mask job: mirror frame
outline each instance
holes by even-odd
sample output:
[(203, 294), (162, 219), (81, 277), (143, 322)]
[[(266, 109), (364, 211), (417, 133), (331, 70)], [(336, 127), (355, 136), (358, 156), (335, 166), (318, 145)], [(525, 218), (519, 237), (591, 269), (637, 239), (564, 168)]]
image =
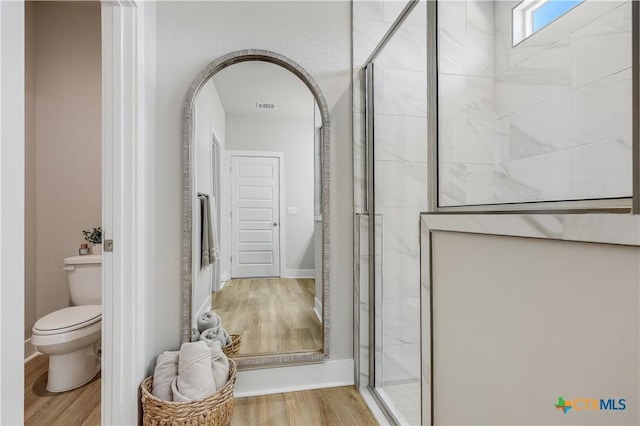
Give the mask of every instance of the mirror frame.
[(195, 154), (193, 139), (195, 132), (195, 100), (203, 86), (218, 72), (236, 63), (251, 61), (262, 61), (281, 66), (295, 75), (306, 85), (315, 98), (322, 118), (321, 137), (321, 202), (322, 224), (322, 271), (321, 275), (323, 288), (322, 301), (322, 331), (323, 349), (316, 351), (242, 356), (234, 358), (238, 366), (247, 368), (283, 364), (291, 364), (319, 362), (329, 358), (330, 302), (329, 267), (330, 235), (330, 119), (328, 106), (319, 86), (305, 69), (287, 57), (271, 51), (252, 49), (236, 51), (225, 55), (209, 63), (197, 76), (188, 89), (183, 108), (182, 174), (183, 188), (183, 223), (181, 271), (181, 277), (183, 304), (182, 315), (182, 342), (190, 342), (192, 323), (192, 234), (193, 230), (192, 217), (192, 205), (194, 193), (192, 166)]

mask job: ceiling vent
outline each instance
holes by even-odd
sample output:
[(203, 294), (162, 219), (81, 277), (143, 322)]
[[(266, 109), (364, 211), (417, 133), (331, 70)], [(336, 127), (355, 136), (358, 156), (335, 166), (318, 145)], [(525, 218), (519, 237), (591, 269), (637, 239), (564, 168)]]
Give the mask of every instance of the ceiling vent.
[(276, 109), (276, 104), (272, 103), (256, 103), (256, 107), (257, 109), (274, 110)]

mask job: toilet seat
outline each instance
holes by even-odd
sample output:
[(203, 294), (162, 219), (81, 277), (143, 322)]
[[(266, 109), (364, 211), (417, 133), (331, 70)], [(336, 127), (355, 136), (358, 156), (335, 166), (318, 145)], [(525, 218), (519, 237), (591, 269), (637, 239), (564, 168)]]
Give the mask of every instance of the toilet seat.
[(62, 309), (51, 313), (38, 320), (33, 327), (33, 334), (42, 336), (62, 334), (85, 328), (97, 323), (101, 322), (102, 312), (102, 305), (84, 305), (82, 306), (74, 306)]

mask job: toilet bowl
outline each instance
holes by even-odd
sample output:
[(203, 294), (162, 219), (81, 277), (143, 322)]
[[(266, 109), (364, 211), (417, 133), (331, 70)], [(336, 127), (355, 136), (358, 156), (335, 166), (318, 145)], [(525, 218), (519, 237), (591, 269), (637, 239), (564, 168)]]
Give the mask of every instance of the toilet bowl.
[(40, 353), (49, 354), (49, 374), (47, 386), (47, 390), (51, 392), (63, 392), (83, 385), (91, 380), (100, 370), (100, 353), (102, 305), (87, 305), (85, 306), (75, 306), (59, 310), (47, 315), (36, 322), (33, 328), (32, 337), (32, 343)]
[(71, 301), (75, 306), (67, 307), (51, 313), (39, 319), (32, 328), (31, 342), (37, 351), (49, 355), (49, 364), (47, 390), (51, 392), (62, 392), (79, 387), (92, 380), (101, 368), (101, 322), (102, 316), (101, 293), (101, 256), (93, 255), (66, 257), (64, 270), (68, 271)]

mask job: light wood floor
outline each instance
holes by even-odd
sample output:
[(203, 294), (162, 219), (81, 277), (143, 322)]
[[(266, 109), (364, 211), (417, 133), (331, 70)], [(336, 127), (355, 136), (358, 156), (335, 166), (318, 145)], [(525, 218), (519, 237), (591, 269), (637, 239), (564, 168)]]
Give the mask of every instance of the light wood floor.
[(48, 355), (41, 355), (29, 361), (25, 366), (24, 401), (25, 410), (24, 417), (25, 425), (100, 425), (101, 417), (100, 407), (101, 401), (101, 383), (99, 374), (88, 384), (68, 392), (58, 393), (52, 393), (45, 390), (48, 376)]
[(220, 315), (223, 327), (231, 334), (238, 334), (242, 337), (239, 355), (316, 351), (322, 349), (322, 330), (320, 322), (314, 311), (315, 279), (282, 279), (254, 278), (252, 279), (236, 279), (229, 281), (221, 291), (213, 294), (213, 309)]
[[(355, 386), (348, 386), (260, 396), (236, 399), (231, 425), (361, 425), (378, 425)], [(87, 385), (69, 392), (54, 394), (46, 391), (48, 357), (43, 355), (31, 360), (25, 367), (25, 425), (100, 425), (100, 386), (101, 380), (99, 375)]]
[(378, 425), (358, 391), (354, 386), (320, 389), (243, 398), (236, 399), (231, 425), (265, 425), (269, 426), (278, 425), (363, 425)]

